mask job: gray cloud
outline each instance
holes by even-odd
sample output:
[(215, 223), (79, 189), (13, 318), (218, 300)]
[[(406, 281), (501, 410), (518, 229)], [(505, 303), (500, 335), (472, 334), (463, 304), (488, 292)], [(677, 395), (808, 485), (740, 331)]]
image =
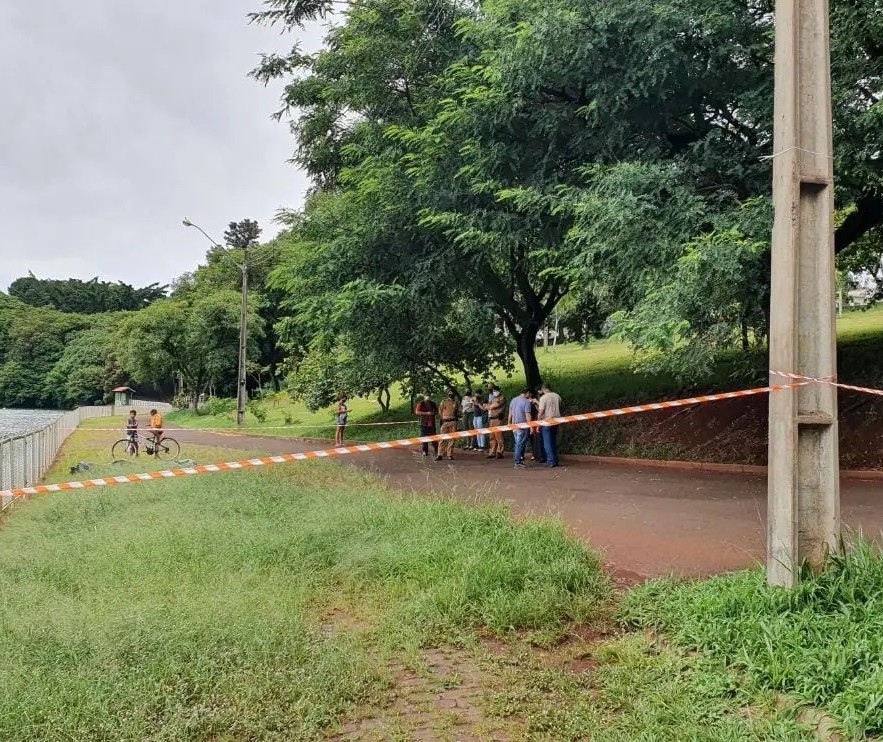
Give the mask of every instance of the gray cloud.
[[(0, 113), (0, 289), (29, 270), (41, 277), (100, 277), (136, 284), (165, 283), (200, 262), (208, 245), (201, 234), (180, 225), (186, 215), (219, 240), (228, 221), (249, 217), (260, 220), (266, 238), (276, 232), (271, 220), (276, 208), (300, 205), (307, 184), (305, 176), (286, 163), (295, 145), (286, 125), (269, 120), (278, 103), (279, 88), (264, 88), (246, 76), (262, 52), (289, 48), (294, 39), (246, 24), (246, 12), (259, 8), (260, 0), (156, 0), (150, 3), (129, 3), (116, 0), (83, 0), (77, 3), (0, 3), (0, 63), (3, 97)], [(317, 48), (323, 31), (313, 27), (302, 35), (305, 48)]]

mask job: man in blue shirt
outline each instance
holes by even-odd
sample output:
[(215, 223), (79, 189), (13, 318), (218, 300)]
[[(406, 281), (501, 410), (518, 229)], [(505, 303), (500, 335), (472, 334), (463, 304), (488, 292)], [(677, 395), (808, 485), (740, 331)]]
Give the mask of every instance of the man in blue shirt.
[[(530, 389), (525, 388), (521, 391), (520, 395), (512, 400), (509, 410), (508, 425), (514, 425), (532, 421), (533, 407), (529, 399)], [(513, 432), (515, 437), (514, 462), (515, 468), (524, 468), (524, 455), (529, 436), (529, 429), (517, 429)]]

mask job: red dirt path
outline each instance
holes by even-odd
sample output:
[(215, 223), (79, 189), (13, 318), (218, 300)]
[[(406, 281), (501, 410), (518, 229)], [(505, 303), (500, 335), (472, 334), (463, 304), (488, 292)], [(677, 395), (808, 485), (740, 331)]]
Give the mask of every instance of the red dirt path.
[[(393, 450), (353, 456), (350, 463), (384, 475), (392, 486), (403, 491), (433, 492), (473, 501), (501, 501), (509, 504), (516, 514), (550, 514), (560, 516), (572, 533), (602, 552), (612, 572), (624, 580), (666, 575), (703, 576), (751, 566), (763, 560), (766, 516), (766, 482), (763, 476), (671, 471), (580, 462), (568, 463), (565, 456), (562, 467), (554, 470), (538, 464), (519, 471), (512, 468), (511, 457), (503, 461), (487, 461), (481, 455), (458, 451), (454, 462), (426, 462), (412, 451)], [(843, 481), (842, 486), (843, 524), (875, 535), (883, 531), (883, 482)], [(320, 448), (300, 441), (193, 431), (178, 434), (182, 442), (280, 454)]]

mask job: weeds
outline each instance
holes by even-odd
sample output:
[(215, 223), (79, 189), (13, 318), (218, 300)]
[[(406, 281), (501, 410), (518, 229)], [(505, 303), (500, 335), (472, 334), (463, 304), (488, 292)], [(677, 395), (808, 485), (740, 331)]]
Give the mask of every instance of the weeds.
[(625, 601), (623, 616), (632, 625), (657, 628), (683, 647), (699, 649), (726, 662), (756, 688), (789, 693), (838, 717), (845, 732), (853, 736), (883, 731), (883, 571), (883, 556), (878, 548), (859, 538), (845, 555), (834, 558), (827, 572), (805, 580), (794, 590), (767, 588), (761, 569), (694, 583), (678, 583), (668, 580), (656, 581), (633, 591)]

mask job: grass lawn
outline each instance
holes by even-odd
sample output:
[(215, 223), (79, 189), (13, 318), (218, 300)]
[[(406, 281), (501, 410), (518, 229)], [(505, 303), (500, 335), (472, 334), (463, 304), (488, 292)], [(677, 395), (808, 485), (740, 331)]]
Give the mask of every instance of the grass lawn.
[[(72, 477), (70, 469), (83, 461), (89, 465), (89, 471), (79, 473), (75, 478), (100, 478), (116, 475), (156, 471), (176, 466), (175, 462), (157, 459), (144, 453), (132, 460), (113, 462), (111, 454), (111, 446), (123, 437), (126, 416), (88, 419), (65, 442), (53, 467), (44, 479), (44, 483), (68, 482)], [(179, 460), (194, 460), (199, 464), (216, 463), (222, 461), (237, 461), (264, 455), (258, 452), (251, 452), (237, 449), (188, 444), (182, 444)]]
[[(538, 353), (545, 378), (563, 395), (567, 414), (690, 395), (697, 393), (741, 388), (758, 383), (759, 377), (732, 362), (723, 363), (713, 376), (698, 387), (684, 387), (668, 376), (635, 373), (631, 370), (632, 354), (627, 346), (615, 340), (596, 341), (585, 347), (573, 343)], [(849, 312), (838, 320), (840, 355), (840, 377), (849, 382), (883, 387), (883, 306), (866, 312)], [(314, 413), (281, 393), (263, 402), (266, 419), (260, 422), (250, 413), (245, 417), (249, 433), (314, 438), (334, 438), (333, 410), (329, 408)], [(417, 429), (407, 401), (394, 393), (390, 417), (384, 417), (375, 401), (368, 399), (353, 399), (350, 404), (351, 411), (347, 435), (350, 440), (376, 441), (417, 435)], [(235, 428), (235, 414), (194, 415), (189, 412), (177, 412), (167, 417), (170, 425), (201, 428)], [(498, 381), (509, 399), (523, 386), (523, 376), (519, 375)], [(586, 446), (594, 453), (603, 453), (603, 441), (592, 440), (587, 444), (581, 437), (575, 444), (581, 453)], [(568, 451), (566, 436), (562, 443), (563, 450)]]
[[(339, 733), (386, 738), (463, 738), (646, 740), (783, 740), (808, 738), (791, 711), (778, 709), (772, 692), (738, 683), (720, 660), (686, 653), (638, 633), (623, 633), (611, 619), (618, 599), (596, 555), (568, 537), (558, 522), (513, 521), (504, 507), (472, 507), (446, 500), (397, 495), (369, 476), (329, 463), (312, 463), (45, 496), (15, 507), (0, 531), (0, 739), (152, 739), (159, 740), (316, 739)], [(69, 447), (87, 459), (96, 459), (100, 450), (74, 438)], [(69, 452), (51, 477), (65, 475)]]
[(768, 589), (761, 569), (700, 582), (684, 583), (668, 580), (656, 581), (633, 591), (626, 600), (622, 616), (633, 625), (659, 630), (686, 650), (696, 650), (724, 662), (742, 677), (745, 689), (783, 692), (834, 714), (849, 739), (864, 739), (866, 734), (883, 734), (883, 558), (878, 548), (859, 541), (848, 555), (835, 559), (830, 571), (808, 580), (792, 591)]

